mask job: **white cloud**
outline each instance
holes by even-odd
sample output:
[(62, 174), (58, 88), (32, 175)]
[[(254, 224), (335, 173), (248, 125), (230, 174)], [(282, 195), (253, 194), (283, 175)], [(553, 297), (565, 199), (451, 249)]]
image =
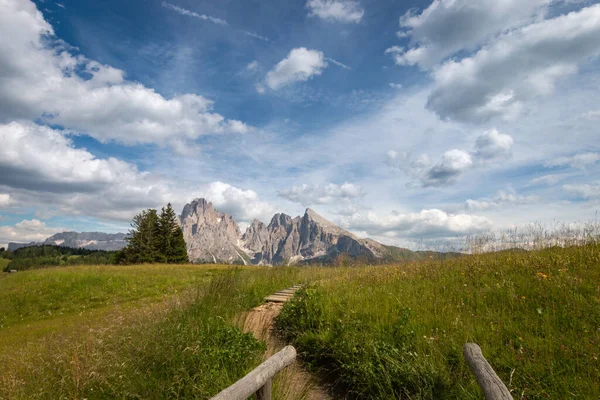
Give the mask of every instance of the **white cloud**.
[(331, 183), (326, 185), (310, 185), (304, 184), (299, 186), (295, 186), (290, 189), (281, 190), (277, 193), (280, 197), (308, 206), (316, 204), (329, 204), (335, 202), (357, 198), (365, 196), (360, 186), (346, 182), (340, 185)]
[(509, 135), (498, 132), (496, 129), (492, 129), (477, 138), (475, 145), (475, 156), (483, 161), (492, 160), (509, 157), (511, 153), (512, 146), (514, 142), (513, 138)]
[(11, 197), (9, 194), (1, 193), (0, 194), (0, 207), (6, 207), (11, 204)]
[(343, 22), (350, 22), (359, 23), (364, 14), (364, 10), (360, 6), (358, 2), (350, 0), (308, 0), (306, 3), (306, 7), (309, 11), (309, 16), (315, 16), (327, 20), (331, 20)]
[(364, 214), (356, 214), (349, 217), (341, 217), (343, 227), (357, 231), (363, 231), (372, 236), (401, 237), (407, 237), (415, 239), (421, 238), (450, 237), (467, 234), (489, 229), (492, 225), (490, 220), (484, 217), (464, 214), (450, 214), (438, 209), (430, 209), (415, 213), (401, 213), (393, 212), (388, 215), (382, 215), (372, 212)]
[(272, 70), (267, 73), (266, 79), (266, 83), (271, 89), (276, 90), (282, 87), (298, 81), (306, 81), (312, 76), (321, 74), (323, 69), (327, 67), (327, 63), (324, 58), (324, 54), (320, 51), (307, 49), (303, 48), (295, 48), (291, 50), (287, 57), (280, 61)]
[(228, 25), (227, 21), (222, 19), (207, 15), (198, 13), (173, 4), (167, 2), (163, 2), (162, 5), (164, 7), (172, 10), (182, 15), (188, 16), (215, 23), (221, 25)]
[(336, 65), (344, 69), (351, 70), (351, 67), (336, 60), (328, 57), (326, 57), (325, 60), (331, 62)]
[(264, 41), (269, 42), (270, 40), (270, 39), (264, 36), (258, 34), (254, 32), (246, 31), (242, 30), (241, 32), (248, 36)]
[(432, 165), (428, 154), (422, 154), (414, 159), (410, 153), (390, 150), (386, 153), (386, 163), (391, 166), (402, 170), (409, 175), (420, 180), (423, 187), (448, 185), (456, 182), (460, 176), (470, 169), (507, 158), (511, 155), (511, 151), (514, 140), (510, 135), (501, 133), (494, 128), (477, 137), (475, 144), (475, 148), (473, 152), (457, 149), (446, 151), (439, 162)]
[(244, 190), (223, 182), (213, 182), (206, 188), (200, 192), (200, 196), (205, 198), (213, 203), (214, 207), (220, 211), (228, 213), (233, 216), (237, 222), (249, 223), (255, 218), (263, 221), (269, 221), (272, 216), (275, 212), (275, 207), (268, 203), (260, 200), (258, 194), (252, 190)]
[(521, 205), (537, 203), (541, 200), (539, 196), (532, 195), (530, 196), (523, 196), (513, 193), (500, 190), (493, 199), (484, 199), (478, 200), (468, 199), (465, 203), (465, 207), (470, 210), (484, 210), (497, 209), (509, 206)]
[(56, 39), (52, 28), (31, 1), (4, 0), (3, 11), (0, 15), (0, 122), (21, 119), (40, 119), (52, 125), (59, 125), (77, 132), (85, 133), (103, 142), (111, 140), (127, 144), (144, 143), (156, 143), (165, 145), (175, 138), (184, 141), (193, 140), (202, 135), (225, 133), (243, 133), (249, 128), (239, 121), (227, 120), (219, 114), (212, 112), (212, 101), (196, 94), (182, 94), (168, 100), (153, 90), (135, 82), (125, 80), (125, 73), (120, 70), (88, 59), (82, 56), (74, 56), (66, 44)]
[(423, 186), (438, 186), (455, 182), (457, 178), (473, 165), (473, 160), (470, 154), (462, 150), (454, 149), (455, 150), (446, 151), (443, 156), (441, 161), (428, 170), (423, 180)]
[(391, 54), (398, 65), (418, 65), (428, 70), (447, 57), (462, 50), (474, 50), (489, 39), (501, 32), (527, 24), (544, 14), (550, 0), (480, 0), (476, 1), (462, 0), (435, 0), (418, 15), (413, 8), (400, 17), (400, 26), (403, 30), (399, 32), (398, 37), (410, 37), (413, 47), (406, 50), (396, 45), (385, 52)]
[(563, 185), (563, 189), (568, 192), (581, 198), (586, 199), (600, 199), (600, 185), (580, 184), (567, 184)]
[(29, 220), (24, 220), (12, 226), (0, 226), (0, 243), (19, 242), (43, 241), (50, 236), (65, 230), (64, 228), (53, 228), (47, 227), (45, 223), (37, 219), (33, 219)]
[(548, 174), (530, 180), (530, 183), (535, 185), (540, 184), (551, 186), (573, 175), (569, 174)]
[(247, 70), (251, 72), (255, 72), (258, 70), (259, 66), (259, 65), (258, 61), (254, 60), (255, 61), (250, 62), (246, 67)]
[(401, 84), (393, 83), (389, 83), (389, 86), (394, 89), (400, 89), (404, 86)]
[(600, 161), (600, 153), (592, 152), (587, 152), (583, 153), (580, 153), (573, 156), (560, 157), (546, 162), (545, 165), (547, 167), (560, 167), (567, 166), (584, 170), (588, 167), (592, 166)]
[(496, 116), (513, 119), (522, 111), (524, 101), (538, 95), (547, 95), (553, 91), (555, 82), (561, 77), (576, 73), (579, 65), (600, 54), (600, 5), (594, 5), (569, 14), (538, 22), (504, 33), (472, 56), (458, 61), (452, 59), (433, 71), (436, 87), (429, 97), (427, 107), (436, 112), (441, 118), (468, 121), (485, 121)]
[(205, 197), (223, 211), (231, 213), (239, 221), (247, 221), (258, 217), (268, 219), (274, 208), (260, 199), (255, 191), (241, 189), (223, 182), (214, 182), (203, 187), (194, 187), (148, 172), (138, 170), (134, 165), (112, 157), (105, 159), (97, 158), (85, 149), (75, 148), (71, 140), (61, 132), (29, 122), (15, 122), (0, 126), (0, 135), (3, 139), (3, 144), (0, 148), (0, 168), (4, 173), (0, 175), (0, 191), (6, 190), (11, 195), (0, 195), (0, 206), (6, 201), (26, 207), (32, 204), (42, 208), (51, 206), (57, 215), (86, 215), (114, 220), (127, 221), (144, 208), (158, 208), (171, 202), (177, 210), (195, 197)]

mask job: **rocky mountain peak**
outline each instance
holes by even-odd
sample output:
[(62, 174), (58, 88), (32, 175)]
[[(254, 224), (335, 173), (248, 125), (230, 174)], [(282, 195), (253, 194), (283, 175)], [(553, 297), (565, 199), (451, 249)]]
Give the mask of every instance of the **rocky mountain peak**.
[(182, 229), (190, 260), (197, 262), (247, 262), (237, 247), (241, 233), (238, 225), (230, 215), (220, 212), (213, 208), (212, 204), (203, 198), (199, 198), (184, 206), (180, 219)]

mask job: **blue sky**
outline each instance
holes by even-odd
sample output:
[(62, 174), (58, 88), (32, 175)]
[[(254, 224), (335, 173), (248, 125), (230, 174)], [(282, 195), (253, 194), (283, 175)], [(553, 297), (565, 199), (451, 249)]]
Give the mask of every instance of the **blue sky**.
[(126, 231), (130, 218), (142, 209), (172, 202), (176, 208), (202, 195), (246, 226), (254, 217), (267, 222), (275, 211), (297, 215), (308, 207), (361, 236), (370, 236), (385, 243), (414, 247), (423, 239), (442, 241), (468, 234), (540, 221), (546, 224), (593, 220), (600, 205), (600, 69), (600, 5), (592, 1), (554, 0), (438, 0), (421, 2), (373, 0), (229, 1), (156, 0), (100, 1), (0, 0), (0, 162), (0, 245), (13, 241), (40, 240), (62, 230)]

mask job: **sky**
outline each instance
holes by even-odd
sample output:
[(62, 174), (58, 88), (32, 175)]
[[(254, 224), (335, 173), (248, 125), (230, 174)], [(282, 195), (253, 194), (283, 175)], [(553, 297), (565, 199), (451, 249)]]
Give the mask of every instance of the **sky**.
[(0, 243), (39, 241), (61, 231), (127, 232), (132, 216), (147, 208), (159, 208), (171, 202), (177, 211), (196, 197), (205, 197), (219, 210), (233, 215), (243, 229), (255, 218), (267, 223), (276, 211), (298, 216), (308, 207), (361, 237), (371, 237), (386, 244), (415, 248), (425, 241), (440, 241), (537, 222), (549, 225), (595, 220), (600, 206), (600, 5), (595, 1), (565, 0), (441, 0), (427, 1), (371, 0), (127, 0), (60, 0), (0, 0)]

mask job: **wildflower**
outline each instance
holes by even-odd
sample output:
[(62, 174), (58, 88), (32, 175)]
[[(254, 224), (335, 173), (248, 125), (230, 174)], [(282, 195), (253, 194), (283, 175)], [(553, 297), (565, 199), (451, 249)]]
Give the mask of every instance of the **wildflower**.
[(548, 276), (545, 274), (541, 272), (537, 272), (536, 275), (541, 278), (543, 279), (547, 279)]
[(527, 298), (525, 296), (521, 296), (521, 300), (522, 298), (523, 300)]

